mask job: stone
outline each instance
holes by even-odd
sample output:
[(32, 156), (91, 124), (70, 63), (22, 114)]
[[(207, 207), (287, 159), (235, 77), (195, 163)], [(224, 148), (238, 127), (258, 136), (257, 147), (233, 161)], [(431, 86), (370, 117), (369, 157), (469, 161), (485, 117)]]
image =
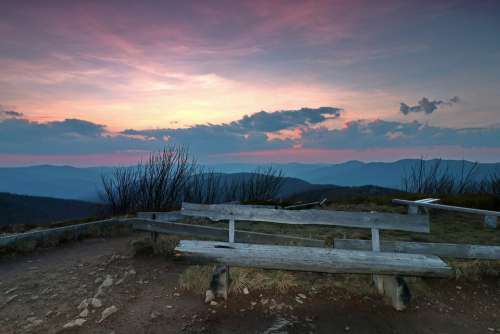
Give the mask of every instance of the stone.
[(98, 308), (102, 307), (102, 303), (100, 299), (93, 297), (95, 298), (90, 298), (89, 302), (94, 308)]
[(296, 295), (302, 299), (306, 299), (308, 297), (304, 294), (302, 293), (298, 293), (300, 294)]
[(89, 300), (87, 298), (85, 299), (79, 304), (77, 308), (78, 310), (82, 310), (88, 308), (89, 304)]
[(159, 312), (153, 311), (150, 316), (151, 319), (155, 319), (159, 317), (161, 314)]
[(85, 318), (87, 317), (89, 313), (88, 309), (84, 309), (79, 315), (80, 318)]
[(81, 327), (86, 321), (86, 319), (78, 318), (77, 318), (65, 324), (63, 327), (65, 329), (76, 327)]
[(113, 286), (113, 280), (111, 276), (112, 275), (107, 275), (103, 282), (101, 283), (100, 288), (106, 288), (111, 286), (112, 284)]
[(102, 311), (101, 318), (98, 322), (99, 323), (101, 323), (110, 316), (118, 311), (118, 308), (115, 306), (113, 305), (107, 308)]
[(248, 295), (249, 293), (249, 291), (247, 287), (244, 287), (243, 291), (244, 295)]

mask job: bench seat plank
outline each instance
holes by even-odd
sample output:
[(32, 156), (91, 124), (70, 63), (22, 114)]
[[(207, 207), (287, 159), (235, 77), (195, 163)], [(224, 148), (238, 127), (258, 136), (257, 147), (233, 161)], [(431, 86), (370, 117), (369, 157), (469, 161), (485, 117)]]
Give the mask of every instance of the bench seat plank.
[(176, 249), (178, 256), (189, 258), (196, 261), (221, 263), (234, 266), (251, 267), (270, 269), (335, 273), (384, 274), (399, 274), (409, 276), (421, 276), (446, 277), (452, 274), (451, 268), (437, 256), (428, 255), (359, 251), (309, 247), (265, 245), (189, 240), (181, 240)]
[(203, 204), (183, 203), (181, 213), (188, 216), (207, 217), (214, 221), (235, 219), (236, 220), (268, 222), (286, 224), (342, 226), (347, 227), (389, 230), (394, 230), (429, 233), (429, 220), (427, 215), (407, 215), (391, 213), (369, 212), (358, 212), (323, 210), (285, 210), (247, 207), (242, 205), (222, 204)]

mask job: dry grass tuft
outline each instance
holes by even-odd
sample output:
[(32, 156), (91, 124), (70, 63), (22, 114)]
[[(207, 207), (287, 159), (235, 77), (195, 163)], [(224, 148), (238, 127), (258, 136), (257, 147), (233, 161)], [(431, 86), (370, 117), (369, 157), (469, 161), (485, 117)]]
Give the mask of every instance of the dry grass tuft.
[(209, 286), (211, 274), (212, 274), (213, 268), (212, 266), (189, 266), (179, 277), (179, 287), (184, 290), (193, 292), (197, 294), (201, 294), (203, 295)]
[(157, 238), (155, 243), (150, 237), (145, 237), (138, 239), (133, 240), (130, 242), (131, 248), (132, 246), (134, 256), (142, 254), (158, 254), (169, 257), (175, 255), (175, 249), (180, 241), (179, 237), (170, 235), (162, 235)]
[[(285, 293), (291, 289), (298, 287), (299, 283), (295, 275), (286, 271), (274, 270), (263, 270), (248, 268), (230, 267), (230, 293), (238, 294), (243, 293), (245, 288), (251, 291), (259, 291), (263, 290), (275, 293)], [(192, 291), (196, 293), (203, 293), (207, 290), (213, 270), (213, 266), (191, 266), (180, 275), (179, 281), (179, 285), (181, 289)]]
[(455, 269), (455, 275), (456, 279), (462, 279), (474, 281), (480, 280), (481, 278), (486, 276), (499, 277), (500, 275), (500, 260), (493, 261), (477, 260), (451, 260), (447, 262)]

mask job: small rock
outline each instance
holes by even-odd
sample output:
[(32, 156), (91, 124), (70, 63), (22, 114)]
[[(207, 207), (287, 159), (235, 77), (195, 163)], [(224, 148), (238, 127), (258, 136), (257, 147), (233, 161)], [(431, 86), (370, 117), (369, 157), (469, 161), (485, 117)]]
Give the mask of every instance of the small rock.
[(67, 323), (62, 327), (66, 329), (68, 328), (79, 327), (81, 327), (86, 321), (86, 319), (78, 318)]
[(167, 305), (167, 307), (166, 305), (167, 309), (171, 309), (174, 307), (171, 305)]
[(30, 317), (26, 320), (30, 323), (30, 325), (34, 327), (35, 326), (37, 326), (43, 322), (42, 320), (35, 317)]
[(7, 299), (5, 303), (3, 304), (6, 305), (8, 304), (18, 297), (17, 293), (16, 295), (13, 295), (8, 298)]
[(89, 300), (88, 299), (84, 299), (79, 305), (77, 308), (78, 310), (82, 310), (88, 308), (89, 304)]
[(151, 319), (155, 319), (159, 317), (161, 314), (159, 312), (153, 311), (150, 316)]
[(79, 317), (84, 318), (86, 318), (87, 317), (89, 312), (88, 309), (84, 309), (79, 315)]
[(100, 299), (96, 298), (90, 298), (89, 302), (94, 308), (98, 308), (102, 307), (102, 303)]
[(458, 290), (462, 290), (462, 287), (457, 285), (456, 288)]
[(101, 323), (107, 318), (118, 311), (118, 308), (114, 305), (107, 308), (102, 311), (101, 318), (98, 322), (99, 323)]
[(244, 295), (248, 295), (249, 293), (249, 291), (247, 287), (244, 287), (243, 291)]
[(109, 287), (112, 285), (113, 285), (113, 280), (111, 276), (112, 275), (107, 275), (105, 279), (102, 283), (100, 287), (100, 288), (104, 288)]
[(306, 299), (307, 297), (305, 294), (301, 293), (300, 292), (297, 296), (303, 299)]
[(210, 303), (211, 306), (216, 306), (219, 304), (214, 300), (213, 299)]
[(297, 298), (295, 299), (297, 303), (303, 304), (304, 302), (299, 298)]
[(350, 331), (350, 327), (349, 326), (345, 326), (344, 330), (346, 331)]
[(19, 287), (15, 287), (10, 289), (6, 291), (5, 290), (5, 294), (7, 294), (7, 295), (17, 290), (18, 288)]
[(173, 292), (173, 296), (178, 297), (180, 296), (180, 293), (175, 292), (174, 294)]

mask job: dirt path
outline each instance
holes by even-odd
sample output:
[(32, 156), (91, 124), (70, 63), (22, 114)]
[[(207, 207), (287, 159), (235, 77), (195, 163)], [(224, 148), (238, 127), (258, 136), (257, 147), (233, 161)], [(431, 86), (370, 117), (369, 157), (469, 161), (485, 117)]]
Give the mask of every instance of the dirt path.
[[(362, 298), (351, 295), (344, 289), (334, 288), (323, 291), (295, 291), (285, 296), (265, 295), (252, 291), (249, 295), (233, 296), (225, 309), (222, 303), (212, 307), (204, 304), (201, 296), (177, 290), (178, 275), (186, 268), (158, 256), (130, 256), (129, 237), (108, 239), (92, 239), (38, 252), (34, 255), (0, 259), (0, 333), (122, 333), (341, 333), (500, 333), (500, 280), (494, 279), (477, 282), (460, 282), (435, 279), (426, 283), (434, 293), (432, 298), (417, 295), (410, 308), (404, 312), (396, 312), (375, 295), (368, 295)], [(102, 305), (77, 308), (85, 299), (94, 297), (101, 286), (102, 293), (97, 296)], [(81, 326), (64, 329), (64, 325), (78, 318), (86, 320)], [(99, 324), (104, 309), (113, 310), (112, 305), (117, 310)], [(295, 299), (298, 292), (307, 296), (300, 305)], [(79, 315), (85, 309), (89, 310), (87, 316)]]

